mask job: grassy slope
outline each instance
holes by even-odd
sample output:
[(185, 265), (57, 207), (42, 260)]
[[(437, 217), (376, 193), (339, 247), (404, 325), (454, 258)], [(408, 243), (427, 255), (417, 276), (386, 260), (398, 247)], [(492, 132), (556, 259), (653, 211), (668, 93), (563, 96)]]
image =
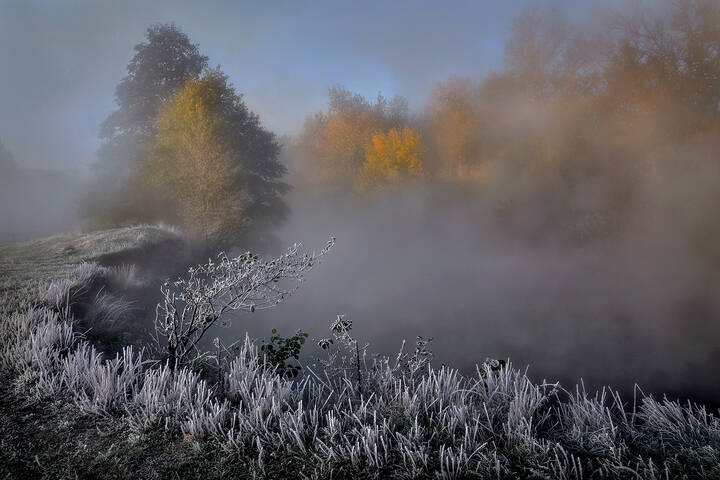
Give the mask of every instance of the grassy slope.
[(171, 229), (154, 226), (136, 226), (88, 233), (65, 234), (23, 243), (0, 245), (0, 298), (5, 309), (12, 309), (24, 302), (32, 302), (36, 300), (39, 288), (42, 284), (66, 277), (74, 269), (83, 262), (116, 263), (124, 256), (131, 259), (142, 252), (148, 252), (180, 241), (181, 237)]
[[(22, 398), (11, 388), (7, 372), (0, 373), (0, 479), (29, 478), (174, 478), (200, 475), (201, 471), (207, 472), (209, 478), (221, 476), (220, 472), (211, 472), (224, 461), (192, 449), (179, 438), (171, 439), (162, 431), (152, 432), (141, 437), (130, 437), (125, 426), (114, 420), (78, 415), (77, 409), (62, 399), (51, 404)], [(23, 243), (0, 245), (0, 318), (25, 305), (37, 302), (42, 284), (65, 277), (82, 262), (119, 263), (123, 258), (132, 260), (142, 254), (177, 245), (182, 238), (173, 230), (154, 226), (137, 226), (89, 233), (67, 234)]]

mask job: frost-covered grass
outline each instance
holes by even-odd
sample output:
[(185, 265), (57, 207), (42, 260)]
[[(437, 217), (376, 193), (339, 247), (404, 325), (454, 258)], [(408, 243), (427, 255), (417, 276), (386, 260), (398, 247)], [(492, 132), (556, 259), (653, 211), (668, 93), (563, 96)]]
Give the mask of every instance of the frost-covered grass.
[(247, 337), (218, 384), (187, 368), (172, 371), (129, 346), (113, 358), (104, 358), (72, 328), (72, 322), (46, 307), (11, 316), (2, 325), (3, 348), (0, 357), (3, 368), (14, 368), (26, 387), (39, 398), (68, 394), (83, 413), (121, 418), (136, 434), (158, 427), (181, 433), (198, 448), (209, 444), (240, 457), (249, 470), (258, 476), (283, 473), (287, 478), (340, 478), (359, 475), (386, 478), (526, 478), (718, 478), (720, 474), (720, 421), (701, 407), (645, 397), (630, 406), (615, 393), (608, 390), (589, 397), (580, 387), (568, 395), (556, 385), (536, 385), (519, 369), (481, 364), (473, 376), (464, 376), (452, 368), (427, 366), (413, 373), (404, 360), (377, 358), (362, 367), (363, 380), (360, 386), (353, 372), (306, 369), (305, 375), (293, 381), (282, 377), (260, 359), (258, 346)]
[(128, 346), (110, 356), (99, 351), (69, 307), (80, 297), (91, 298), (96, 322), (117, 322), (122, 310), (104, 289), (88, 297), (99, 283), (133, 284), (142, 281), (133, 269), (104, 267), (91, 263), (79, 263), (64, 276), (57, 276), (36, 300), (0, 310), (0, 369), (12, 375), (14, 390), (39, 403), (61, 398), (70, 403), (77, 414), (114, 422), (129, 432), (128, 438), (140, 438), (161, 431), (170, 445), (179, 437), (198, 452), (218, 452), (240, 464), (246, 478), (644, 478), (720, 478), (720, 420), (701, 406), (640, 396), (629, 402), (610, 389), (588, 395), (580, 385), (567, 390), (556, 384), (537, 384), (512, 364), (480, 363), (473, 375), (465, 375), (450, 367), (432, 367), (427, 341), (420, 339), (416, 352), (391, 358), (371, 355), (350, 334), (352, 324), (342, 316), (331, 325), (334, 342), (326, 339), (319, 343), (329, 354), (315, 365), (306, 365), (294, 380), (282, 376), (263, 358), (256, 342), (246, 336), (235, 355), (217, 376), (187, 367), (171, 368), (153, 353)]
[[(145, 225), (86, 233), (65, 234), (23, 243), (0, 245), (0, 308), (7, 310), (16, 310), (27, 302), (35, 302), (39, 288), (47, 289), (47, 282), (62, 281), (78, 274), (77, 267), (84, 263), (90, 265), (106, 259), (116, 259), (136, 253), (180, 242), (182, 237), (174, 228), (166, 226), (155, 226)], [(132, 263), (116, 261), (120, 269), (133, 267), (121, 267), (120, 263)]]

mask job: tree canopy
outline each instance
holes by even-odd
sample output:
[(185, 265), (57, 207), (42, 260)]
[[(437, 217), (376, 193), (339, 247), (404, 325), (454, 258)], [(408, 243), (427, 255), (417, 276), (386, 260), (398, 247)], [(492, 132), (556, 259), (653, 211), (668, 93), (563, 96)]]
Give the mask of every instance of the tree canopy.
[(99, 187), (87, 202), (89, 216), (101, 223), (119, 224), (142, 221), (179, 221), (199, 238), (228, 240), (227, 235), (240, 235), (244, 228), (282, 219), (288, 210), (281, 197), (289, 188), (280, 180), (286, 169), (277, 159), (280, 148), (273, 134), (262, 127), (258, 116), (250, 112), (220, 70), (208, 68), (208, 59), (175, 24), (156, 24), (147, 29), (145, 41), (135, 46), (135, 54), (128, 64), (127, 73), (117, 87), (115, 97), (118, 108), (103, 122), (100, 134), (103, 141), (96, 166)]
[[(309, 177), (334, 184), (342, 188), (354, 188), (365, 189), (371, 187), (372, 183), (388, 178), (390, 163), (388, 154), (393, 148), (391, 138), (398, 140), (409, 117), (407, 102), (403, 97), (395, 97), (389, 100), (379, 93), (375, 103), (341, 86), (335, 86), (329, 89), (327, 112), (320, 112), (306, 120), (299, 142), (300, 148), (297, 153), (302, 157), (310, 170)], [(406, 135), (402, 139), (417, 143), (420, 139)], [(391, 129), (396, 129), (395, 134), (390, 135)], [(418, 149), (417, 162), (421, 163)], [(399, 165), (397, 159), (391, 162)], [(423, 170), (419, 166), (416, 171)]]
[[(619, 225), (651, 182), (666, 181), (688, 174), (687, 159), (692, 158), (694, 171), (714, 172), (713, 153), (720, 144), (720, 3), (716, 0), (666, 0), (660, 8), (607, 8), (584, 23), (582, 19), (567, 16), (559, 7), (533, 5), (520, 14), (512, 24), (503, 68), (479, 79), (454, 77), (436, 86), (424, 108), (412, 116), (399, 96), (389, 101), (380, 95), (375, 103), (342, 87), (330, 88), (327, 108), (307, 119), (295, 150), (308, 180), (347, 190), (371, 191), (376, 187), (403, 184), (402, 180), (422, 176), (428, 185), (446, 186), (470, 194), (488, 192), (497, 195), (498, 217), (504, 221), (542, 203), (544, 207), (533, 220), (543, 232), (575, 232), (575, 225)], [(410, 147), (413, 168), (405, 169), (399, 144)], [(709, 190), (697, 192), (709, 206), (717, 196)]]
[(162, 108), (154, 128), (155, 133), (142, 173), (145, 184), (168, 202), (175, 205), (175, 212), (184, 228), (194, 236), (215, 241), (237, 237), (251, 225), (261, 222), (269, 216), (283, 215), (285, 206), (278, 198), (288, 187), (274, 180), (284, 173), (284, 168), (275, 159), (279, 151), (274, 136), (261, 127), (258, 117), (249, 111), (227, 81), (227, 77), (219, 70), (207, 70), (201, 78), (188, 80), (176, 96)]
[(406, 125), (401, 128), (392, 128), (387, 132), (378, 132), (373, 134), (365, 146), (365, 161), (363, 165), (362, 180), (364, 186), (369, 189), (395, 184), (406, 178), (413, 177), (420, 177), (424, 174), (422, 158), (424, 154), (420, 134)]
[(101, 126), (101, 138), (109, 140), (119, 136), (131, 134), (150, 135), (161, 104), (171, 99), (189, 78), (197, 78), (208, 65), (208, 57), (200, 54), (198, 45), (192, 43), (186, 34), (173, 24), (155, 24), (146, 30), (146, 41), (135, 46), (135, 54), (127, 66), (127, 74), (116, 87), (115, 98), (118, 109), (111, 113)]

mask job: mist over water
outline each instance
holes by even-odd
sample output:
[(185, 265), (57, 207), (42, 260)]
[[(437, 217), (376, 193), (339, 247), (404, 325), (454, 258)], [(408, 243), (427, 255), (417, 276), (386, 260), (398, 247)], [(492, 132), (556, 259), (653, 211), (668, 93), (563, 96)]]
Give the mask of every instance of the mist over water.
[(530, 241), (502, 233), (494, 214), (495, 201), (486, 194), (470, 198), (446, 192), (411, 189), (363, 199), (317, 196), (297, 192), (291, 197), (292, 217), (277, 234), (282, 240), (303, 242), (308, 248), (323, 245), (330, 232), (339, 239), (336, 246), (295, 295), (274, 309), (240, 317), (231, 330), (235, 335), (247, 330), (259, 337), (267, 336), (271, 327), (288, 334), (300, 327), (316, 338), (328, 337), (327, 326), (341, 312), (353, 319), (356, 336), (371, 343), (371, 351), (395, 353), (404, 338), (413, 349), (415, 336), (432, 337), (436, 362), (473, 372), (475, 364), (489, 358), (509, 358), (518, 366), (529, 366), (531, 377), (572, 385), (582, 379), (589, 390), (609, 385), (630, 394), (636, 382), (647, 393), (675, 395), (713, 402), (720, 400), (714, 386), (720, 377), (714, 367), (720, 356), (719, 279), (690, 249), (686, 235), (678, 228), (683, 219), (648, 203), (630, 218), (619, 235), (596, 242), (570, 244), (557, 239)]

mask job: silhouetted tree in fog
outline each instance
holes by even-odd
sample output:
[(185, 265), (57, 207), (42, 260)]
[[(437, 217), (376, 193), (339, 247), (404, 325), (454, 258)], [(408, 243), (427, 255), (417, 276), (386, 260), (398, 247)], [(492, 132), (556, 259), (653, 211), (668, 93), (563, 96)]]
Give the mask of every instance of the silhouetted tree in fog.
[(6, 149), (1, 139), (0, 140), (0, 176), (7, 177), (5, 176), (10, 176), (13, 172), (17, 170), (17, 166), (15, 162), (14, 158), (11, 152)]

